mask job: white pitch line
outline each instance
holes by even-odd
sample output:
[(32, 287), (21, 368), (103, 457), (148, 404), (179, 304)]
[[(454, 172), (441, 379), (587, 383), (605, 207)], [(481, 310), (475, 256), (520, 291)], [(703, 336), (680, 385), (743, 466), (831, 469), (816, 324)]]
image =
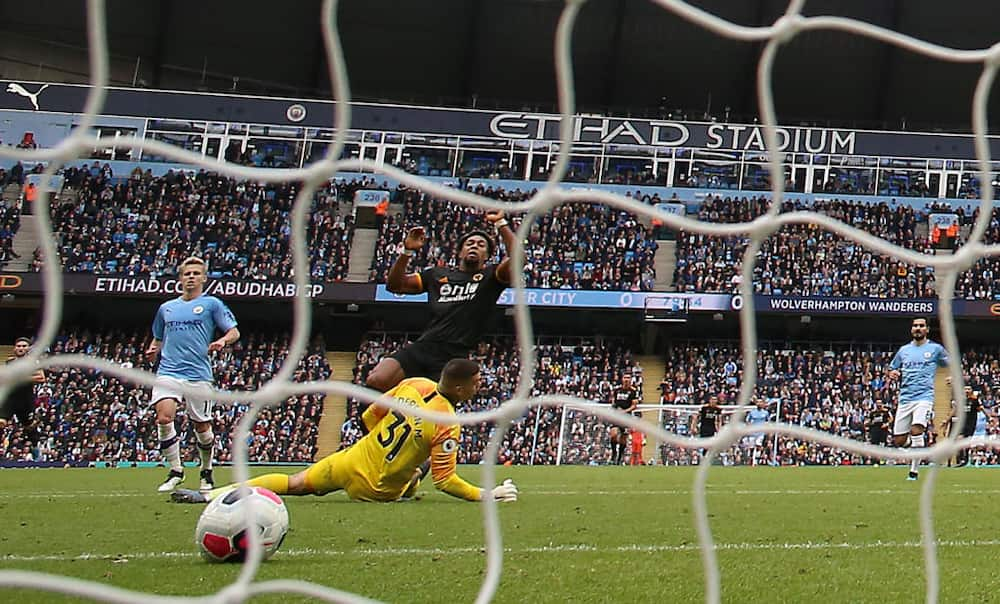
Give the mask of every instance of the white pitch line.
[[(899, 494), (908, 495), (913, 494), (914, 490), (900, 489), (879, 489), (867, 490), (833, 489), (731, 489), (708, 488), (707, 495), (892, 495)], [(144, 497), (157, 498), (163, 494), (151, 492), (78, 491), (80, 492), (64, 492), (0, 493), (0, 500), (35, 499), (109, 498), (134, 497)], [(569, 496), (623, 496), (638, 495), (653, 496), (690, 495), (693, 491), (686, 489), (602, 490), (534, 490), (522, 489), (524, 495)], [(1000, 489), (951, 489), (940, 487), (941, 494), (970, 494), (974, 495), (993, 494), (1000, 494)]]
[(96, 491), (82, 491), (80, 492), (38, 492), (18, 494), (19, 493), (4, 493), (0, 494), (0, 499), (46, 499), (91, 498), (95, 497), (100, 498), (143, 497), (161, 495), (161, 493), (151, 492), (147, 493), (143, 492), (126, 492)]
[[(778, 490), (720, 490), (711, 488), (706, 491), (708, 495), (882, 495), (903, 494), (910, 495), (914, 494), (916, 490), (894, 489), (860, 490), (818, 489)], [(652, 490), (589, 491), (573, 490), (548, 490), (538, 491), (522, 489), (524, 495), (536, 494), (541, 495), (563, 496), (584, 495), (607, 496), (650, 495), (690, 495), (694, 491), (682, 489)], [(940, 487), (941, 494), (1000, 494), (1000, 489), (958, 489), (952, 490), (945, 487)]]
[[(923, 544), (919, 541), (880, 541), (857, 543), (844, 542), (756, 543), (752, 542), (715, 544), (716, 551), (775, 551), (830, 550), (909, 549), (921, 548)], [(668, 545), (664, 544), (603, 547), (584, 544), (552, 545), (518, 548), (504, 548), (505, 554), (601, 553), (606, 554), (629, 553), (695, 552), (701, 550), (698, 544)], [(323, 557), (441, 555), (446, 556), (485, 552), (484, 547), (462, 547), (458, 548), (399, 548), (343, 550), (299, 549), (282, 550), (277, 555), (281, 557)], [(138, 552), (126, 554), (108, 554), (86, 553), (75, 555), (58, 554), (38, 555), (19, 555), (13, 554), (0, 556), (0, 562), (73, 561), (94, 561), (125, 562), (132, 560), (175, 558), (192, 558), (200, 556), (195, 552), (164, 551), (160, 552)], [(942, 540), (937, 542), (937, 547), (1000, 547), (1000, 540)]]

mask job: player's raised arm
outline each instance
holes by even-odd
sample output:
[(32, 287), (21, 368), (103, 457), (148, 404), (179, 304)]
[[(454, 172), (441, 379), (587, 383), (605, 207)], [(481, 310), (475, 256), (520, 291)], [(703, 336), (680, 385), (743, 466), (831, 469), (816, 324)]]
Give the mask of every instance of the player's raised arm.
[(414, 253), (423, 247), (426, 242), (426, 235), (423, 227), (414, 227), (408, 232), (403, 244), (403, 251), (392, 266), (387, 277), (386, 287), (390, 292), (400, 294), (418, 294), (424, 291), (421, 276), (417, 273), (407, 273), (409, 262)]
[(486, 220), (493, 224), (502, 240), (506, 249), (508, 254), (497, 267), (496, 272), (497, 278), (504, 283), (510, 284), (512, 280), (510, 270), (510, 259), (509, 255), (513, 250), (515, 242), (515, 234), (503, 212), (498, 210), (494, 210), (486, 213)]

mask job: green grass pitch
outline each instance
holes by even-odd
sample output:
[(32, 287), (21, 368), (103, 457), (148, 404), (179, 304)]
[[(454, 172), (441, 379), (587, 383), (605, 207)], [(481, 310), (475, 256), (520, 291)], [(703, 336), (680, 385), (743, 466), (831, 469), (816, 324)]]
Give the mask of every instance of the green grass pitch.
[[(905, 467), (871, 468), (712, 468), (709, 480), (709, 507), (726, 602), (911, 602), (924, 600), (923, 560), (917, 514), (920, 483), (904, 482)], [(500, 506), (506, 554), (496, 602), (703, 602), (703, 576), (692, 516), (692, 468), (517, 467), (499, 469), (499, 477), (514, 477), (521, 491), (520, 501)], [(0, 470), (0, 568), (51, 572), (155, 593), (198, 596), (219, 590), (237, 576), (239, 566), (207, 564), (196, 554), (192, 532), (202, 506), (173, 505), (155, 491), (163, 470), (49, 470)], [(427, 484), (423, 501), (396, 504), (351, 503), (343, 494), (287, 499), (292, 527), (281, 551), (261, 568), (260, 579), (298, 578), (393, 602), (472, 602), (486, 568), (480, 506), (443, 496)], [(1000, 556), (996, 469), (942, 469), (939, 474), (934, 507), (944, 603), (1000, 601), (994, 572)], [(0, 590), (0, 602), (67, 602), (73, 599), (31, 590)], [(463, 477), (478, 481), (479, 467), (460, 467)], [(268, 597), (253, 602), (288, 602), (296, 598)], [(217, 480), (227, 479), (229, 469), (218, 469)], [(189, 470), (188, 482), (193, 485), (197, 474)]]

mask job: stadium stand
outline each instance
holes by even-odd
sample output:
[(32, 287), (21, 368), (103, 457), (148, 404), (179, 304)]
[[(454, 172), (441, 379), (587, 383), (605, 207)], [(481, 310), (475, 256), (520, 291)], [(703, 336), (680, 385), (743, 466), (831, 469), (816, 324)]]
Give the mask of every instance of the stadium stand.
[[(539, 219), (527, 237), (525, 276), (527, 287), (613, 290), (620, 291), (651, 291), (655, 283), (654, 257), (658, 246), (651, 230), (642, 225), (636, 215), (599, 204), (566, 204)], [(401, 194), (404, 214), (387, 218), (379, 233), (372, 264), (371, 281), (382, 283), (397, 256), (406, 233), (411, 226), (420, 225), (426, 227), (429, 245), (419, 253), (414, 266), (453, 265), (457, 254), (455, 244), (463, 232), (483, 226), (482, 211), (435, 198), (417, 191), (406, 191)], [(525, 200), (535, 192), (479, 187), (470, 190), (488, 197), (510, 201)]]
[[(935, 296), (933, 270), (920, 266), (910, 266), (895, 259), (872, 253), (859, 245), (811, 225), (793, 225), (784, 227), (764, 242), (754, 270), (754, 291), (761, 294), (901, 298), (926, 298)], [(720, 238), (682, 232), (678, 234), (676, 251), (677, 261), (674, 278), (676, 290), (692, 292), (737, 292), (740, 281), (740, 267), (747, 240), (743, 237)], [(902, 247), (922, 252), (928, 251), (929, 243), (916, 235), (916, 224), (926, 216), (907, 206), (891, 206), (885, 203), (869, 204), (833, 200), (815, 203), (810, 209), (842, 220)], [(730, 223), (752, 220), (766, 211), (767, 197), (708, 198), (699, 211), (698, 219)], [(785, 203), (782, 212), (806, 208), (791, 201)]]
[[(816, 429), (856, 440), (867, 440), (866, 422), (881, 400), (891, 409), (895, 409), (896, 383), (886, 383), (885, 373), (897, 348), (886, 344), (837, 345), (807, 344), (762, 344), (758, 356), (758, 385), (755, 394), (767, 401), (771, 419)], [(690, 342), (687, 346), (676, 342), (666, 354), (665, 373), (660, 385), (663, 404), (703, 405), (710, 394), (718, 395), (723, 404), (735, 402), (739, 390), (743, 367), (739, 345), (735, 342), (709, 343)], [(781, 436), (776, 447), (772, 436), (767, 436), (761, 446), (745, 444), (722, 453), (721, 462), (728, 465), (754, 463), (782, 465), (837, 465), (871, 463), (868, 459), (812, 442), (805, 442)], [(993, 351), (972, 350), (964, 352), (963, 367), (971, 387), (980, 393), (980, 400), (987, 411), (989, 435), (1000, 433), (994, 411), (999, 392), (994, 385), (1000, 371), (1000, 357)], [(690, 433), (693, 417), (692, 412), (667, 412), (661, 421), (667, 430), (683, 434)], [(698, 452), (661, 447), (661, 462), (673, 465), (698, 463)], [(993, 451), (977, 451), (973, 458), (978, 463), (996, 463), (999, 458)]]
[(0, 269), (7, 262), (19, 257), (16, 253), (13, 247), (13, 240), (20, 227), (21, 209), (18, 203), (14, 202), (9, 202), (4, 199), (0, 199)]
[[(138, 172), (125, 181), (116, 181), (109, 168), (104, 171), (96, 161), (89, 170), (75, 169), (66, 175), (66, 182), (79, 192), (78, 200), (54, 208), (53, 222), (65, 271), (157, 276), (172, 274), (181, 259), (197, 253), (209, 263), (210, 276), (257, 280), (288, 280), (291, 274), (291, 258), (289, 250), (290, 210), (298, 187), (293, 184), (263, 185), (226, 178), (204, 171), (193, 174), (172, 171), (160, 178)], [(312, 278), (317, 281), (341, 281), (347, 277), (350, 246), (354, 228), (352, 215), (341, 211), (341, 202), (362, 184), (333, 183), (316, 194), (309, 222), (309, 244)], [(36, 254), (35, 268), (40, 267), (40, 257)]]
[[(157, 462), (161, 458), (151, 409), (148, 405), (149, 391), (91, 370), (65, 368), (50, 371), (45, 383), (36, 387), (36, 407), (33, 425), (10, 424), (0, 436), (0, 458), (7, 460), (61, 461), (67, 463), (96, 462)], [(250, 460), (266, 462), (311, 462), (316, 452), (317, 429), (323, 406), (323, 395), (309, 395), (290, 399), (281, 405), (262, 410), (251, 431)], [(288, 337), (284, 335), (249, 333), (234, 345), (212, 358), (217, 387), (231, 390), (255, 390), (277, 371), (288, 350)], [(149, 341), (145, 331), (91, 331), (80, 328), (60, 334), (52, 348), (52, 354), (79, 353), (110, 359), (127, 367), (147, 367), (143, 353)], [(218, 436), (216, 461), (231, 461), (231, 435), (248, 405), (215, 405), (214, 412), (214, 430)], [(322, 341), (313, 343), (294, 374), (295, 381), (327, 380), (330, 375)], [(178, 415), (179, 433), (183, 442), (182, 459), (198, 459), (194, 439), (182, 410)], [(36, 446), (30, 445), (35, 436), (39, 436)]]
[[(599, 343), (578, 338), (563, 338), (553, 342), (551, 338), (539, 338), (536, 345), (536, 378), (532, 395), (556, 392), (587, 399), (608, 402), (612, 386), (618, 383), (623, 372), (630, 371), (638, 378), (635, 382), (641, 389), (642, 375), (633, 361), (631, 353), (619, 342), (610, 339)], [(550, 408), (531, 408), (505, 436), (498, 456), (500, 463), (547, 465), (556, 463), (562, 409)], [(471, 357), (480, 362), (483, 382), (479, 395), (461, 408), (466, 411), (489, 410), (513, 396), (519, 369), (515, 340), (507, 337), (499, 337), (480, 345)], [(563, 463), (586, 464), (604, 464), (610, 456), (607, 439), (608, 425), (602, 421), (587, 419), (581, 414), (568, 423), (566, 431), (571, 436), (563, 445)], [(368, 336), (359, 349), (353, 382), (363, 385), (367, 375), (383, 356), (390, 354), (407, 341), (406, 334), (373, 333)], [(493, 429), (492, 423), (463, 427), (459, 463), (479, 463)], [(341, 447), (349, 446), (361, 436), (360, 417), (364, 407), (358, 400), (350, 400), (348, 406), (348, 417), (342, 429)]]

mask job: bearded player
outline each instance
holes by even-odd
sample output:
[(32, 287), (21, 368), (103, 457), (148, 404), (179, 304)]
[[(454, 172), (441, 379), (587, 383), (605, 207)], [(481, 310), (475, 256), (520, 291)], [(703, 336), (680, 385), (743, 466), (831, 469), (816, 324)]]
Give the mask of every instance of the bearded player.
[[(947, 367), (949, 360), (944, 347), (928, 338), (929, 328), (926, 318), (919, 317), (912, 320), (911, 329), (912, 341), (900, 347), (890, 363), (887, 378), (891, 381), (901, 380), (893, 430), (893, 441), (896, 448), (908, 445), (915, 449), (926, 447), (926, 431), (933, 408), (935, 374), (938, 367)], [(918, 479), (919, 460), (912, 460), (907, 480), (914, 481)]]
[[(612, 407), (627, 414), (641, 417), (641, 413), (637, 413), (636, 409), (641, 400), (641, 394), (638, 388), (633, 385), (633, 375), (627, 370), (622, 376), (620, 385), (616, 387), (611, 397)], [(625, 462), (625, 451), (630, 431), (622, 426), (612, 425), (610, 429), (610, 439), (612, 454), (611, 464), (620, 465)], [(641, 438), (641, 432), (637, 435), (633, 433), (633, 438)]]
[[(329, 456), (297, 474), (267, 474), (248, 481), (246, 485), (263, 487), (281, 495), (321, 495), (343, 489), (350, 498), (361, 501), (390, 502), (408, 498), (414, 493), (421, 477), (420, 465), (430, 459), (434, 487), (452, 496), (470, 501), (480, 501), (485, 491), (470, 484), (456, 474), (457, 453), (461, 427), (457, 424), (434, 424), (419, 417), (408, 415), (372, 404), (362, 416), (369, 433), (353, 445)], [(469, 400), (477, 394), (480, 383), (480, 371), (477, 363), (467, 359), (452, 359), (443, 368), (440, 384), (425, 378), (407, 378), (387, 393), (398, 401), (420, 409), (454, 415), (456, 404)], [(228, 485), (203, 494), (197, 491), (180, 489), (172, 493), (172, 500), (181, 503), (204, 503), (228, 492), (238, 485)], [(506, 480), (487, 495), (498, 501), (516, 501), (518, 492), (512, 480)]]
[[(30, 420), (35, 405), (34, 386), (45, 382), (45, 373), (41, 370), (37, 370), (32, 376), (30, 381), (23, 382), (16, 385), (10, 390), (5, 401), (0, 404), (0, 431), (16, 417), (23, 427), (26, 435), (34, 442), (36, 436), (34, 428)], [(20, 337), (15, 342), (12, 355), (6, 359), (7, 365), (24, 357), (30, 352), (31, 340), (25, 337)]]

